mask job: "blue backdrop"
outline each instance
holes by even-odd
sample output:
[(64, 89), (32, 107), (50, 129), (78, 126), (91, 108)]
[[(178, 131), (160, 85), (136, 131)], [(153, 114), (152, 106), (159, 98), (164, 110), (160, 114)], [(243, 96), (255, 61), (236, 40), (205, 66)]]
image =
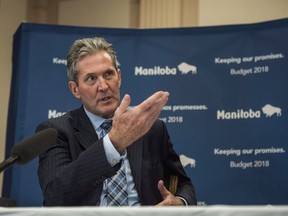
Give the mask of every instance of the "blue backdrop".
[[(66, 73), (66, 57), (69, 47), (76, 38), (100, 36), (113, 43), (118, 55), (121, 66), (122, 76), (121, 94), (130, 93), (132, 100), (132, 106), (136, 105), (155, 91), (166, 90), (170, 92), (170, 99), (159, 117), (166, 123), (176, 150), (187, 173), (195, 184), (199, 205), (226, 204), (252, 205), (259, 204), (288, 204), (288, 174), (287, 170), (288, 158), (287, 154), (288, 136), (287, 130), (288, 120), (287, 112), (288, 108), (288, 75), (287, 71), (288, 65), (288, 19), (261, 23), (244, 25), (187, 28), (159, 29), (121, 29), (60, 26), (22, 23), (14, 36), (13, 61), (13, 71), (7, 133), (6, 156), (8, 157), (12, 146), (33, 133), (37, 125), (45, 119), (57, 117), (68, 111), (79, 107), (80, 103), (73, 97), (68, 88)], [(38, 158), (25, 165), (16, 165), (5, 172), (3, 196), (15, 199), (19, 206), (42, 206), (42, 197), (37, 177)]]

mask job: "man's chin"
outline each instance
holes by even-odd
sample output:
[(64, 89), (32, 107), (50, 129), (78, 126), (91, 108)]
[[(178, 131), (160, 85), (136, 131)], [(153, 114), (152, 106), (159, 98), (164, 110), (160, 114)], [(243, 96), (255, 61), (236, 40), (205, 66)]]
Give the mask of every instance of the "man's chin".
[(102, 116), (100, 117), (107, 118), (112, 118), (113, 117), (116, 110), (115, 108), (111, 109), (107, 110), (109, 109), (107, 109), (101, 113)]

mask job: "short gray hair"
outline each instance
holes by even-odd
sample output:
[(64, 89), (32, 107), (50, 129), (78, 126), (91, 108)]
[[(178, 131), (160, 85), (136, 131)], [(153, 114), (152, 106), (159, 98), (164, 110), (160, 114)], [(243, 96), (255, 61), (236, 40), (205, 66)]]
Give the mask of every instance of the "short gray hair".
[(76, 65), (79, 59), (85, 56), (94, 54), (99, 51), (103, 50), (107, 52), (110, 56), (112, 60), (114, 66), (117, 71), (119, 65), (117, 59), (116, 53), (111, 43), (109, 43), (103, 38), (99, 37), (95, 37), (93, 38), (85, 38), (76, 40), (72, 45), (68, 53), (67, 58), (67, 74), (70, 81), (75, 81), (77, 85), (78, 83), (78, 71)]

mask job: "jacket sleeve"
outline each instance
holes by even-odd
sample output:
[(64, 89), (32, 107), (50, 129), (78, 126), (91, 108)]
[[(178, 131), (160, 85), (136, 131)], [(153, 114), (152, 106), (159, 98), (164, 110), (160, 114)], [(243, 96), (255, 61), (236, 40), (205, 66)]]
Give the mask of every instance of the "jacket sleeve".
[(170, 179), (171, 176), (177, 176), (178, 178), (178, 184), (176, 188), (175, 196), (179, 196), (185, 199), (186, 200), (188, 205), (197, 205), (197, 201), (196, 198), (195, 189), (191, 180), (187, 175), (180, 161), (179, 155), (176, 153), (173, 147), (168, 131), (164, 122), (160, 121), (160, 125), (162, 122), (163, 136), (163, 156), (165, 179), (171, 180)]
[(38, 176), (44, 199), (43, 205), (48, 206), (68, 206), (91, 205), (96, 205), (100, 197), (103, 186), (103, 181), (107, 178), (115, 174), (115, 170), (106, 160), (102, 139), (91, 140), (90, 146), (86, 148), (79, 144), (79, 137), (77, 137), (77, 131), (73, 131), (73, 129), (64, 117), (59, 119), (49, 120), (39, 125), (35, 131), (39, 131), (49, 127), (55, 128), (58, 132), (58, 136), (55, 143), (45, 152), (39, 156)]

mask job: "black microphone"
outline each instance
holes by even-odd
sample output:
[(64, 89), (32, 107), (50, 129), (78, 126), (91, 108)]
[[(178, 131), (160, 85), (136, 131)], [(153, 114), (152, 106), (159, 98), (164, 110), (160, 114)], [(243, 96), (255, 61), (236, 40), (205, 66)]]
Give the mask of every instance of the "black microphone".
[(0, 173), (15, 163), (24, 164), (30, 161), (43, 152), (55, 141), (58, 134), (56, 130), (52, 128), (47, 128), (25, 139), (18, 144), (17, 144), (12, 148), (11, 152), (11, 156), (7, 159), (0, 163)]

